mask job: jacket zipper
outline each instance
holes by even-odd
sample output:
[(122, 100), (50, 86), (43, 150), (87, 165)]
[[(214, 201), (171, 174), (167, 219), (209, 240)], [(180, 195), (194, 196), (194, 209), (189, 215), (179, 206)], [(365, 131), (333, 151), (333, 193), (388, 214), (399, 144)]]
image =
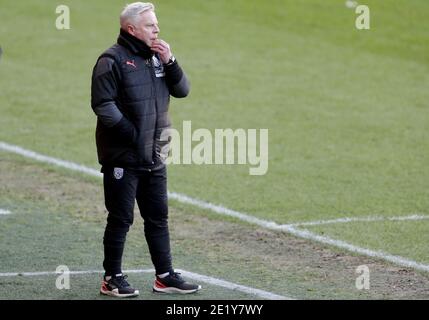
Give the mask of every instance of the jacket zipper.
[[(156, 143), (157, 123), (158, 113), (157, 96), (156, 83), (155, 74), (155, 70), (152, 58), (148, 59), (148, 60), (151, 71), (151, 78), (153, 86), (154, 93), (155, 107), (155, 112), (156, 110), (155, 117), (156, 117), (155, 124), (155, 129), (154, 131), (153, 142), (152, 157), (156, 156)], [(152, 164), (154, 164), (154, 161), (152, 161)]]

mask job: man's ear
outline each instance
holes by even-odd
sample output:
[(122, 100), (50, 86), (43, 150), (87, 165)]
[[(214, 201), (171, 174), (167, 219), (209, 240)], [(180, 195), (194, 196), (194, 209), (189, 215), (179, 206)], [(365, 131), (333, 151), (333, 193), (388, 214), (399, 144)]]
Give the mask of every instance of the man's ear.
[(127, 32), (132, 35), (135, 36), (135, 30), (134, 26), (129, 24), (128, 26), (127, 24)]

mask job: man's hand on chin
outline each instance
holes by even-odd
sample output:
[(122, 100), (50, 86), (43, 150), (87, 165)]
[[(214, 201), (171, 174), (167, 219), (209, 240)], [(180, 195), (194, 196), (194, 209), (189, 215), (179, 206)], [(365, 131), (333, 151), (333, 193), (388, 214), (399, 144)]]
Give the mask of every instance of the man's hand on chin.
[(164, 64), (168, 63), (170, 59), (172, 56), (171, 50), (169, 44), (165, 42), (166, 41), (159, 39), (157, 39), (152, 42), (151, 50), (159, 54), (159, 56), (161, 60)]

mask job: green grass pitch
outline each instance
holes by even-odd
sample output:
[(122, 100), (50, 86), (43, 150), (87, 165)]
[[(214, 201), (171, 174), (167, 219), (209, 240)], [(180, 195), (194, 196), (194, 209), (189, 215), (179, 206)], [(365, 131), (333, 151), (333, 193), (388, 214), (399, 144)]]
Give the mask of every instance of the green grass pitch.
[[(246, 165), (173, 165), (169, 167), (169, 189), (280, 224), (351, 217), (397, 217), (413, 215), (429, 215), (429, 42), (429, 3), (425, 0), (366, 0), (371, 16), (371, 30), (356, 30), (354, 10), (346, 7), (343, 0), (202, 1), (192, 0), (181, 1), (164, 0), (155, 2), (162, 38), (170, 43), (175, 55), (189, 76), (192, 86), (190, 97), (182, 100), (172, 99), (170, 107), (173, 125), (180, 130), (182, 121), (191, 120), (193, 128), (257, 128), (269, 128), (269, 167), (266, 176), (250, 176)], [(0, 140), (55, 157), (97, 168), (94, 132), (96, 119), (90, 107), (90, 80), (92, 68), (99, 54), (115, 42), (119, 30), (118, 17), (125, 1), (63, 1), (70, 7), (71, 29), (60, 31), (55, 28), (57, 1), (4, 1), (0, 3), (0, 46), (3, 52), (0, 61)], [(185, 268), (280, 294), (304, 298), (362, 298), (405, 297), (429, 297), (417, 289), (389, 287), (384, 280), (369, 293), (356, 292), (354, 285), (356, 263), (350, 263), (348, 271), (338, 276), (350, 279), (348, 285), (327, 276), (336, 285), (331, 289), (314, 265), (310, 248), (301, 263), (313, 263), (308, 271), (279, 260), (284, 251), (268, 250), (268, 255), (252, 256), (244, 242), (232, 239), (212, 243), (210, 255), (202, 245), (193, 248), (187, 237), (176, 229), (175, 251), (188, 257), (177, 261)], [(96, 242), (103, 226), (103, 215), (93, 218), (75, 213), (74, 198), (62, 199), (69, 207), (62, 212), (59, 208), (43, 208), (43, 201), (56, 203), (56, 199), (38, 199), (30, 189), (19, 194), (17, 177), (0, 170), (0, 208), (24, 212), (27, 217), (38, 216), (48, 224), (23, 226), (19, 216), (0, 216), (1, 244), (0, 272), (55, 270), (57, 263), (54, 250), (45, 254), (35, 249), (49, 241), (42, 236), (52, 221), (47, 218), (61, 211), (65, 218), (57, 220), (57, 239), (77, 256), (72, 264), (74, 269), (95, 268), (99, 264), (100, 244)], [(312, 226), (308, 230), (362, 247), (385, 252), (429, 265), (429, 220), (366, 222)], [(207, 227), (222, 228), (219, 224), (237, 223), (187, 205), (171, 201), (172, 211), (192, 225), (193, 219), (206, 219)], [(67, 232), (69, 224), (82, 225), (80, 236), (90, 235), (91, 251), (98, 254), (88, 256), (72, 245), (74, 235)], [(20, 176), (20, 170), (12, 170), (14, 162), (36, 169), (40, 166), (0, 151), (1, 168)], [(27, 288), (36, 280), (45, 287), (53, 284), (48, 279), (1, 279), (4, 288)], [(33, 231), (41, 237), (32, 249), (16, 235)], [(248, 298), (244, 295), (213, 288), (214, 295), (198, 298)], [(129, 251), (130, 267), (150, 266), (146, 251), (133, 266), (133, 246)], [(285, 283), (277, 283), (270, 273), (273, 268), (286, 274)], [(251, 234), (266, 232), (238, 222), (239, 227)], [(78, 175), (86, 183), (101, 190), (100, 182)], [(140, 233), (131, 235), (130, 245), (139, 243)], [(429, 283), (427, 273), (417, 273), (413, 276)], [(82, 211), (103, 211), (88, 204)], [(16, 251), (22, 258), (3, 259)], [(68, 298), (62, 293), (53, 293), (51, 298)], [(91, 287), (81, 297), (92, 298)], [(71, 174), (60, 170), (56, 179)], [(244, 255), (237, 262), (233, 258), (239, 251)], [(273, 242), (282, 235), (269, 233)], [(238, 271), (247, 262), (250, 270)], [(69, 298), (79, 298), (79, 292), (73, 292)], [(75, 281), (87, 283), (87, 276)], [(197, 265), (203, 259), (212, 263)], [(34, 175), (43, 180), (44, 172)], [(187, 211), (194, 218), (185, 220)], [(343, 255), (343, 250), (328, 248)], [(350, 254), (350, 259), (364, 259)], [(224, 250), (227, 257), (218, 258)], [(50, 174), (52, 169), (41, 165)]]

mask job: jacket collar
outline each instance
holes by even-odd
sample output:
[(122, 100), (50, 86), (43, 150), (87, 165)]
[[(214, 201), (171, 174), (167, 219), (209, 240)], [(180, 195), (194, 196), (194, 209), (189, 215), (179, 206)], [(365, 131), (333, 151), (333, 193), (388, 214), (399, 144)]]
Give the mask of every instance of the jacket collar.
[(118, 37), (117, 43), (120, 45), (125, 47), (132, 51), (133, 53), (141, 56), (146, 59), (152, 58), (153, 54), (154, 54), (146, 43), (130, 34), (124, 30), (120, 28), (120, 33)]

